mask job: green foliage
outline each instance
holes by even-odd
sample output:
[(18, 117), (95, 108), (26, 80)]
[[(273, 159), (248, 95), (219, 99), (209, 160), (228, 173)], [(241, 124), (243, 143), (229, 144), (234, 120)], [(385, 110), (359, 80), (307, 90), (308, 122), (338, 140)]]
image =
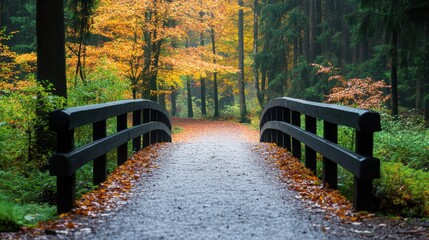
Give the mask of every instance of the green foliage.
[(9, 171), (0, 170), (0, 223), (0, 231), (13, 231), (22, 226), (30, 226), (35, 224), (40, 221), (49, 219), (54, 216), (56, 211), (55, 207), (45, 203), (54, 201), (55, 182), (55, 178), (51, 176), (46, 172), (34, 171), (25, 174), (15, 171), (7, 170)]
[[(422, 117), (414, 114), (401, 115), (398, 119), (394, 119), (387, 114), (382, 114), (382, 125), (383, 131), (376, 133), (374, 141), (374, 156), (381, 160), (381, 178), (374, 181), (376, 202), (379, 211), (384, 214), (392, 214), (407, 217), (427, 217), (429, 214), (429, 174), (428, 170), (429, 152), (429, 131), (425, 126), (425, 122)], [(343, 195), (352, 200), (353, 188), (353, 175), (341, 167), (338, 167), (338, 188)], [(338, 130), (338, 141), (340, 145), (349, 149), (354, 150), (355, 141), (355, 134), (353, 130), (349, 128), (340, 126)], [(320, 155), (319, 155), (317, 168), (318, 176), (321, 176), (322, 167)], [(319, 136), (323, 136), (323, 123), (319, 121), (317, 132)]]
[(376, 181), (376, 196), (379, 203), (380, 210), (386, 213), (394, 214), (403, 216), (414, 217), (429, 216), (429, 173), (421, 170), (415, 170), (400, 163), (382, 162), (382, 178)]
[(32, 158), (31, 156), (37, 154), (36, 141), (36, 127), (47, 129), (46, 117), (41, 117), (41, 112), (46, 113), (62, 107), (65, 102), (63, 98), (57, 97), (51, 94), (49, 88), (45, 89), (40, 84), (36, 84), (34, 79), (30, 74), (28, 82), (16, 89), (4, 89), (2, 95), (0, 95), (0, 133), (2, 133), (0, 140), (1, 152), (0, 161), (0, 168), (13, 167), (17, 167), (24, 168), (25, 165), (33, 165), (31, 167), (39, 168), (47, 165), (47, 157), (38, 155), (38, 158)]
[(52, 202), (55, 190), (55, 178), (51, 176), (46, 172), (34, 171), (23, 174), (18, 171), (14, 171), (10, 170), (6, 171), (4, 170), (0, 170), (0, 200), (9, 201), (18, 204), (26, 204), (42, 202)]
[(14, 206), (13, 204), (6, 202), (0, 201), (0, 232), (6, 232), (17, 231), (21, 227), (18, 223), (18, 221), (15, 216), (14, 209), (13, 211)]
[(56, 208), (45, 204), (31, 204), (19, 205), (9, 202), (0, 200), (0, 231), (16, 231), (22, 226), (34, 226), (39, 222), (48, 220), (54, 217), (56, 213)]
[(226, 108), (222, 110), (221, 113), (222, 118), (225, 119), (239, 121), (240, 112), (240, 108), (239, 105), (235, 104), (236, 105), (231, 105), (224, 107)]
[(127, 83), (118, 78), (119, 74), (117, 70), (105, 67), (107, 64), (102, 64), (94, 69), (95, 70), (88, 75), (88, 80), (82, 84), (78, 85), (75, 87), (69, 89), (68, 98), (69, 106), (78, 106), (108, 102), (123, 99), (123, 96), (129, 91), (129, 87)]
[(411, 168), (424, 170), (425, 171), (429, 171), (429, 129), (424, 127), (424, 121), (421, 117), (414, 115), (402, 115), (396, 120), (390, 118), (387, 114), (383, 114), (382, 121), (382, 125), (383, 131), (375, 134), (375, 147), (374, 149), (375, 155), (385, 162), (400, 162)]

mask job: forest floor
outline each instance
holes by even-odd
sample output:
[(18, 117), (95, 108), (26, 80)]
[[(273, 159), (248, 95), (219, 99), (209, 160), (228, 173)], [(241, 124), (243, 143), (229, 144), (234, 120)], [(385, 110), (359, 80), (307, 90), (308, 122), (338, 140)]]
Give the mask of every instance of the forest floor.
[[(104, 184), (78, 201), (77, 208), (53, 221), (40, 224), (38, 227), (11, 234), (0, 234), (0, 238), (12, 239), (223, 239), (429, 239), (429, 223), (422, 220), (416, 220), (380, 217), (367, 213), (356, 213), (351, 210), (351, 204), (336, 191), (327, 190), (321, 187), (320, 182), (308, 173), (302, 165), (285, 151), (272, 145), (258, 142), (258, 132), (244, 125), (232, 122), (173, 118), (175, 133), (171, 144), (159, 144), (141, 151), (119, 170)], [(124, 176), (133, 179), (127, 181)]]

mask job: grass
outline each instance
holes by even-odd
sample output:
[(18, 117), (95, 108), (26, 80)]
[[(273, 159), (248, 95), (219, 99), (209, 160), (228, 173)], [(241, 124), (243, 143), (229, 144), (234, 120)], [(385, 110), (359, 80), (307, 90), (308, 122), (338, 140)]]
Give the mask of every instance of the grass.
[(50, 195), (49, 192), (52, 191), (53, 183), (53, 178), (46, 173), (37, 172), (31, 173), (27, 176), (14, 171), (0, 171), (0, 231), (14, 231), (18, 229), (22, 226), (32, 226), (41, 221), (50, 219), (56, 215), (56, 206), (41, 202), (48, 201), (48, 199), (42, 199)]

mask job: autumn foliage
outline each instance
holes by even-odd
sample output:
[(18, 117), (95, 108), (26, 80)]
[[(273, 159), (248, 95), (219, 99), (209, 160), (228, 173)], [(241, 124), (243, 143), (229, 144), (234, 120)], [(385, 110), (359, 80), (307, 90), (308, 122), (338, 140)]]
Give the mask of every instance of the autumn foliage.
[(390, 98), (390, 94), (385, 93), (391, 88), (383, 80), (376, 81), (369, 77), (363, 78), (364, 79), (358, 78), (346, 79), (343, 75), (339, 74), (340, 69), (336, 68), (331, 65), (327, 67), (319, 64), (310, 64), (318, 69), (317, 74), (325, 74), (329, 75), (328, 81), (335, 81), (335, 87), (332, 88), (327, 96), (326, 102), (364, 109), (381, 110)]

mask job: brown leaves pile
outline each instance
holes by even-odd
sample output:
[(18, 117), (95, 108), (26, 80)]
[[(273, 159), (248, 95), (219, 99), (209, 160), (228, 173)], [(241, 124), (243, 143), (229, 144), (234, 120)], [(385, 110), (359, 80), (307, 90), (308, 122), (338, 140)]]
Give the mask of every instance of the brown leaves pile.
[(282, 174), (281, 179), (287, 183), (288, 188), (297, 192), (298, 194), (296, 198), (301, 199), (312, 209), (323, 212), (326, 220), (336, 216), (342, 221), (353, 222), (360, 221), (375, 215), (364, 212), (352, 212), (352, 204), (336, 190), (325, 188), (320, 180), (308, 169), (286, 149), (279, 147), (274, 144), (261, 143), (255, 147), (255, 151), (264, 157), (265, 160), (279, 168)]

